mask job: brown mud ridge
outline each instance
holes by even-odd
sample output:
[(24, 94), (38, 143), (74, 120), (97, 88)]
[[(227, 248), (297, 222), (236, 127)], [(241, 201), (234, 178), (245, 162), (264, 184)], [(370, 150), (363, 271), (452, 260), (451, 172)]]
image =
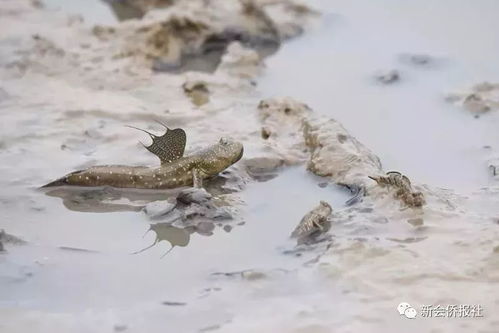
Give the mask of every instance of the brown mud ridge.
[[(211, 72), (215, 71), (228, 47), (232, 42), (240, 42), (244, 47), (256, 50), (261, 57), (275, 53), (283, 41), (297, 36), (302, 33), (304, 24), (317, 14), (306, 7), (287, 1), (277, 2), (245, 0), (241, 1), (227, 1), (219, 0), (195, 1), (155, 1), (121, 2), (111, 1), (112, 8), (116, 10), (118, 6), (126, 5), (139, 7), (138, 11), (142, 14), (156, 7), (165, 9), (150, 12), (140, 21), (123, 24), (121, 28), (97, 26), (93, 29), (94, 34), (102, 40), (123, 40), (121, 50), (113, 56), (117, 59), (131, 57), (148, 63), (155, 71), (178, 72), (189, 70)], [(118, 11), (117, 15), (123, 17)]]

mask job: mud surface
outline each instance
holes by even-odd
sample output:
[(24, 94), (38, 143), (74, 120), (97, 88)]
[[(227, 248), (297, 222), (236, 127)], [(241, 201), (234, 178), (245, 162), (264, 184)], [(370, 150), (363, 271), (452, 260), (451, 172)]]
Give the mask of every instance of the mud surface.
[[(0, 30), (9, 33), (0, 39), (0, 225), (0, 296), (0, 332), (71, 332), (422, 332), (498, 332), (499, 224), (498, 141), (499, 113), (495, 111), (499, 49), (495, 42), (497, 4), (490, 1), (454, 1), (402, 3), (395, 1), (313, 1), (314, 9), (286, 1), (225, 2), (208, 0), (212, 7), (206, 10), (204, 1), (137, 1), (136, 12), (116, 18), (106, 2), (46, 0), (44, 8), (37, 1), (5, 0), (0, 3)], [(244, 143), (244, 159), (206, 183), (206, 193), (181, 188), (165, 191), (64, 187), (41, 191), (38, 187), (67, 173), (97, 164), (158, 165), (157, 159), (138, 143), (150, 144), (148, 136), (124, 126), (129, 124), (158, 134), (165, 130), (155, 120), (187, 130), (187, 154), (229, 137)], [(402, 318), (396, 310), (400, 302), (408, 302), (419, 311), (422, 305), (480, 304), (483, 308), (483, 318)], [(289, 235), (321, 200), (331, 206), (312, 227), (321, 235), (301, 245)], [(204, 53), (206, 42), (221, 45), (215, 58), (197, 68), (184, 65)], [(425, 205), (410, 205), (397, 194), (397, 186), (423, 195)], [(394, 169), (409, 178), (393, 181), (396, 190), (379, 179)], [(467, 102), (485, 102), (491, 110), (470, 113)], [(270, 38), (280, 51), (269, 57), (261, 48)], [(479, 90), (484, 81), (495, 89)]]

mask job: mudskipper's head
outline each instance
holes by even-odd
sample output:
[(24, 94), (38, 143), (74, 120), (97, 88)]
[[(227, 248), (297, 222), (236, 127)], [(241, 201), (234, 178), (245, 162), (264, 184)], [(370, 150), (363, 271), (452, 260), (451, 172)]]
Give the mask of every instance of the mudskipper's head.
[(217, 144), (209, 148), (204, 158), (202, 166), (202, 171), (209, 175), (214, 175), (222, 171), (238, 161), (242, 158), (243, 154), (243, 145), (239, 142), (226, 138), (221, 138)]
[(332, 213), (332, 208), (329, 204), (329, 203), (326, 202), (321, 200), (320, 202), (320, 206), (323, 211), (328, 215)]

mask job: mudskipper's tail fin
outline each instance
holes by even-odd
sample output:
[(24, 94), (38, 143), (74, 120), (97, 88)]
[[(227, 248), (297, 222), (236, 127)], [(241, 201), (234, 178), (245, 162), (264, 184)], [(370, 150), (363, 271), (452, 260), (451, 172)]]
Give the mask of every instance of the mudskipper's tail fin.
[(69, 176), (70, 176), (81, 172), (85, 170), (78, 170), (66, 175), (66, 176), (63, 177), (49, 183), (40, 187), (40, 188), (44, 188), (60, 186), (68, 185), (70, 183), (68, 182)]
[(68, 184), (67, 179), (67, 177), (63, 177), (63, 178), (58, 179), (40, 187), (41, 188), (46, 188), (50, 187), (63, 186)]

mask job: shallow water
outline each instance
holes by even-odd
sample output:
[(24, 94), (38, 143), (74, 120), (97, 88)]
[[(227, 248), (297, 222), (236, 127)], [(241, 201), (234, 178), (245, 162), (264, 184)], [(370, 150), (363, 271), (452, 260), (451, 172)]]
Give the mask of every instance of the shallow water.
[(85, 23), (89, 25), (102, 24), (116, 24), (118, 21), (110, 6), (101, 0), (50, 0), (42, 0), (47, 9), (64, 12), (75, 15), (81, 15), (84, 19)]
[[(241, 288), (225, 282), (241, 278), (215, 274), (243, 271), (250, 269), (284, 275), (289, 270), (294, 270), (313, 257), (313, 253), (299, 257), (284, 254), (295, 247), (289, 236), (301, 217), (321, 200), (326, 200), (335, 208), (343, 207), (349, 196), (346, 190), (333, 187), (319, 188), (320, 179), (310, 175), (301, 168), (292, 168), (270, 181), (250, 184), (241, 197), (246, 203), (244, 221), (236, 223), (216, 226), (212, 237), (195, 233), (190, 235), (179, 228), (176, 232), (187, 239), (187, 245), (182, 244), (160, 259), (170, 247), (169, 242), (162, 242), (148, 250), (136, 255), (130, 254), (152, 244), (156, 236), (150, 229), (148, 218), (141, 212), (92, 213), (67, 210), (59, 198), (46, 196), (41, 190), (20, 190), (35, 207), (20, 207), (14, 202), (7, 200), (13, 195), (4, 187), (2, 192), (3, 206), (0, 227), (22, 236), (31, 243), (22, 247), (9, 247), (9, 254), (1, 257), (2, 269), (0, 288), (0, 307), (15, 308), (19, 313), (43, 310), (54, 313), (65, 312), (73, 319), (69, 321), (70, 329), (80, 329), (72, 316), (90, 308), (97, 318), (108, 318), (104, 332), (119, 324), (144, 327), (140, 320), (128, 318), (127, 311), (162, 313), (167, 317), (151, 319), (150, 326), (155, 332), (163, 321), (177, 329), (195, 330), (214, 322), (219, 323), (232, 317), (225, 306), (205, 312), (203, 306), (217, 301), (204, 300), (212, 293), (222, 293), (223, 303), (239, 294)], [(167, 315), (162, 302), (178, 302), (187, 304)], [(86, 324), (93, 330), (98, 328), (98, 319)], [(200, 318), (187, 320), (183, 313)], [(135, 198), (144, 200), (145, 196), (136, 195)], [(298, 281), (290, 281), (290, 288)], [(292, 183), (293, 187), (285, 186)]]
[[(332, 116), (343, 124), (353, 135), (380, 156), (386, 170), (399, 170), (419, 182), (465, 191), (482, 187), (490, 183), (486, 162), (490, 155), (499, 151), (499, 115), (489, 114), (476, 119), (468, 112), (445, 102), (444, 98), (447, 93), (461, 90), (483, 81), (495, 82), (499, 76), (499, 45), (497, 41), (499, 2), (490, 0), (468, 1), (396, 1), (392, 0), (370, 1), (315, 1), (325, 16), (322, 25), (314, 31), (289, 43), (277, 54), (269, 59), (265, 77), (260, 82), (260, 89), (270, 95), (286, 95), (302, 100), (318, 112)], [(394, 69), (400, 71), (400, 81), (387, 85), (379, 84), (374, 77), (379, 71), (386, 72)], [(405, 59), (410, 54), (427, 55), (435, 60), (425, 65), (412, 64)], [(482, 148), (491, 145), (493, 150)]]

